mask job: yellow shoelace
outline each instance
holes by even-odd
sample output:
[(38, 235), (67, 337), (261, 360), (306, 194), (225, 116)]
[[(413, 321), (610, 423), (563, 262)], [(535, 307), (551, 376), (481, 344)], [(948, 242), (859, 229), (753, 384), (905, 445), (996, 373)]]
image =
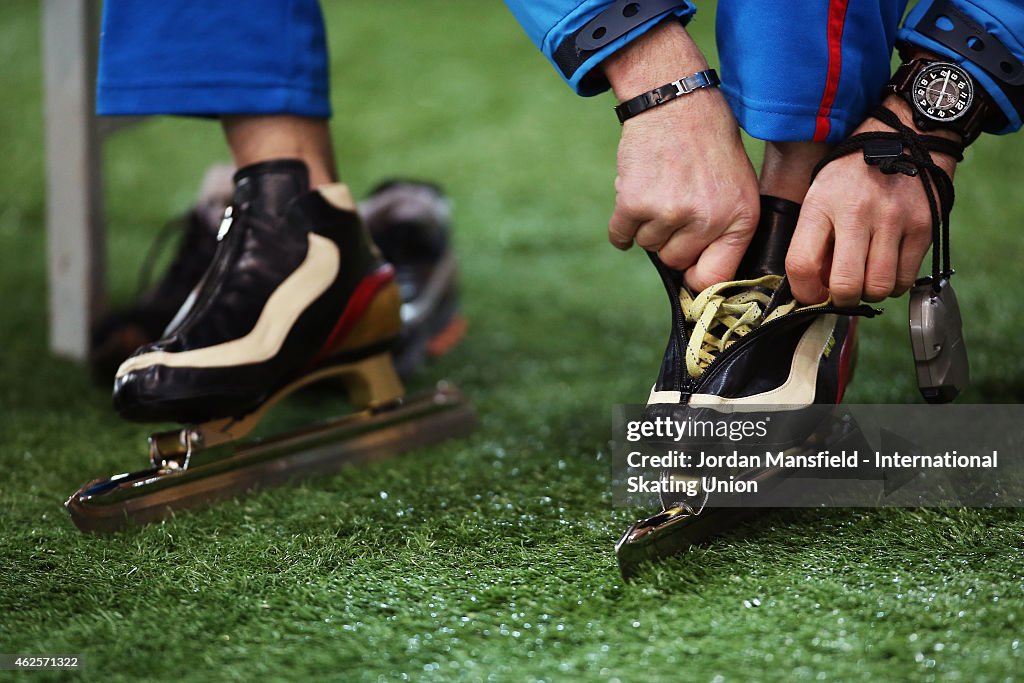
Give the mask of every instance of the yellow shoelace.
[[(795, 299), (777, 307), (764, 319), (763, 313), (772, 295), (768, 293), (777, 290), (783, 280), (783, 275), (766, 275), (757, 279), (730, 281), (714, 285), (704, 290), (694, 298), (685, 288), (681, 291), (680, 300), (685, 319), (694, 326), (685, 351), (687, 370), (690, 376), (697, 378), (718, 355), (757, 326), (791, 312), (797, 308)], [(729, 295), (728, 290), (739, 290)], [(824, 306), (827, 302), (815, 306)]]

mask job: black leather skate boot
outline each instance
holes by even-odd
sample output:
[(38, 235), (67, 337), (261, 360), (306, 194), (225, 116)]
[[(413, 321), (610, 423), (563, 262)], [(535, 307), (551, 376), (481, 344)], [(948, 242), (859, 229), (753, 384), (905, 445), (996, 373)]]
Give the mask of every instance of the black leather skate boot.
[[(715, 285), (695, 295), (684, 286), (682, 273), (666, 267), (655, 254), (650, 254), (669, 295), (673, 313), (673, 327), (660, 371), (647, 405), (645, 419), (667, 418), (677, 422), (733, 419), (732, 413), (771, 417), (771, 451), (806, 453), (809, 448), (828, 448), (829, 441), (838, 438), (831, 412), (814, 406), (839, 404), (852, 373), (856, 341), (854, 316), (875, 316), (878, 311), (868, 306), (839, 308), (828, 302), (804, 307), (793, 298), (785, 274), (785, 256), (798, 219), (799, 204), (772, 197), (762, 197), (760, 223), (738, 271), (736, 280)], [(711, 493), (703, 486), (710, 476), (758, 482), (762, 493), (778, 486), (789, 472), (776, 466), (710, 470), (699, 468), (661, 474), (665, 481), (695, 479), (702, 482), (696, 495), (661, 491), (662, 513), (632, 525), (616, 545), (621, 570), (627, 578), (640, 563), (685, 551), (690, 545), (731, 526), (757, 510), (734, 500), (723, 506), (722, 493)], [(672, 444), (655, 444), (691, 452), (717, 447), (712, 440), (686, 439)]]
[[(393, 351), (399, 375), (409, 377), (429, 359), (441, 356), (453, 349), (466, 333), (466, 321), (458, 312), (456, 264), (449, 238), (451, 226), (450, 203), (437, 185), (411, 180), (391, 180), (377, 186), (359, 206), (359, 214), (384, 256), (395, 268), (402, 298), (403, 333)], [(90, 361), (97, 382), (110, 382), (121, 363), (139, 347), (162, 338), (165, 330), (212, 261), (217, 244), (216, 236), (225, 208), (230, 204), (233, 191), (230, 167), (220, 165), (208, 170), (198, 202), (186, 215), (168, 225), (154, 243), (157, 250), (172, 227), (181, 227), (182, 236), (172, 263), (154, 287), (147, 289), (131, 306), (107, 313), (93, 329)], [(147, 276), (152, 259), (148, 256), (141, 272)]]
[(375, 244), (379, 247), (385, 259), (395, 267), (402, 300), (401, 312), (403, 325), (401, 337), (394, 351), (396, 367), (401, 377), (409, 376), (427, 360), (448, 353), (465, 336), (466, 322), (458, 309), (457, 271), (455, 256), (450, 242), (451, 220), (450, 202), (437, 185), (411, 180), (391, 180), (378, 185), (360, 205), (360, 212)]
[(736, 280), (722, 283), (695, 294), (684, 287), (682, 273), (665, 267), (654, 253), (650, 255), (667, 290), (673, 310), (673, 328), (660, 372), (648, 405), (703, 407), (753, 405), (761, 406), (782, 405), (793, 408), (816, 403), (839, 403), (849, 381), (855, 354), (855, 316), (873, 316), (877, 312), (870, 307), (837, 308), (827, 301), (820, 305), (802, 306), (793, 298), (785, 274), (785, 256), (797, 222), (799, 205), (780, 198), (763, 196), (758, 229), (739, 268)]
[(328, 368), (346, 368), (354, 403), (363, 405), (397, 399), (403, 391), (392, 367), (389, 350), (400, 334), (399, 294), (392, 267), (384, 262), (366, 234), (347, 188), (339, 183), (310, 191), (306, 166), (298, 160), (276, 160), (248, 166), (236, 172), (234, 197), (218, 235), (217, 253), (201, 282), (181, 308), (160, 340), (140, 348), (118, 368), (113, 397), (116, 410), (128, 420), (193, 422), (244, 416), (300, 377)]

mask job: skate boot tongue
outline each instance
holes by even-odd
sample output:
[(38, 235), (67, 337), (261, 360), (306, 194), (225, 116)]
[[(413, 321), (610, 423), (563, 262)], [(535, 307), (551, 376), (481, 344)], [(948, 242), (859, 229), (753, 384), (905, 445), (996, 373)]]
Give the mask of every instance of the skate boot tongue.
[(254, 164), (238, 170), (234, 177), (235, 186), (234, 203), (237, 206), (249, 205), (250, 209), (258, 213), (281, 217), (292, 200), (309, 190), (309, 175), (306, 165), (299, 159), (280, 159)]
[[(760, 219), (755, 234), (737, 271), (737, 280), (753, 280), (769, 275), (785, 276), (785, 263), (786, 255), (796, 227), (800, 210), (800, 204), (784, 199), (762, 194)], [(760, 289), (771, 297), (764, 310), (764, 316), (768, 317), (780, 304), (784, 304), (792, 299), (787, 279), (783, 278), (780, 284), (772, 291), (762, 288)]]
[(761, 198), (761, 213), (757, 229), (737, 272), (736, 280), (752, 280), (767, 275), (783, 275), (785, 271), (785, 260), (787, 251), (797, 224), (800, 208), (799, 204), (780, 198), (764, 195)]

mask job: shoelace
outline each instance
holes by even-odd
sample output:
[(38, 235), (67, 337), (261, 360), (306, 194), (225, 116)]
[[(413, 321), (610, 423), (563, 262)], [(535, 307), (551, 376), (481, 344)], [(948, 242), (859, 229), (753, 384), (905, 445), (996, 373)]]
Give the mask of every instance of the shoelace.
[[(784, 276), (771, 274), (754, 279), (730, 281), (711, 286), (693, 297), (684, 287), (680, 294), (680, 301), (685, 319), (694, 326), (685, 351), (687, 371), (691, 377), (697, 378), (716, 357), (739, 339), (760, 325), (794, 311), (798, 305), (796, 301), (792, 300), (775, 308), (764, 318), (764, 312), (773, 294), (782, 283)], [(810, 307), (827, 306), (827, 301)], [(739, 290), (729, 295), (728, 290)]]

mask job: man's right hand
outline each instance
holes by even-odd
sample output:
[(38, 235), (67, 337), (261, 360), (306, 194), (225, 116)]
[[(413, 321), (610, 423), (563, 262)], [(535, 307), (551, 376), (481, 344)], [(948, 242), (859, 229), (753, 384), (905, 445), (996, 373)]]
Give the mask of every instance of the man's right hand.
[[(719, 90), (706, 87), (646, 111), (625, 122), (619, 146), (615, 209), (609, 224), (609, 239), (617, 248), (628, 249), (634, 242), (646, 249), (658, 252), (663, 262), (686, 273), (686, 283), (693, 292), (733, 278), (757, 224), (759, 213), (758, 179), (741, 143), (737, 122)], [(604, 71), (621, 101), (709, 67), (706, 61), (680, 24), (670, 21), (643, 36), (604, 61)]]

